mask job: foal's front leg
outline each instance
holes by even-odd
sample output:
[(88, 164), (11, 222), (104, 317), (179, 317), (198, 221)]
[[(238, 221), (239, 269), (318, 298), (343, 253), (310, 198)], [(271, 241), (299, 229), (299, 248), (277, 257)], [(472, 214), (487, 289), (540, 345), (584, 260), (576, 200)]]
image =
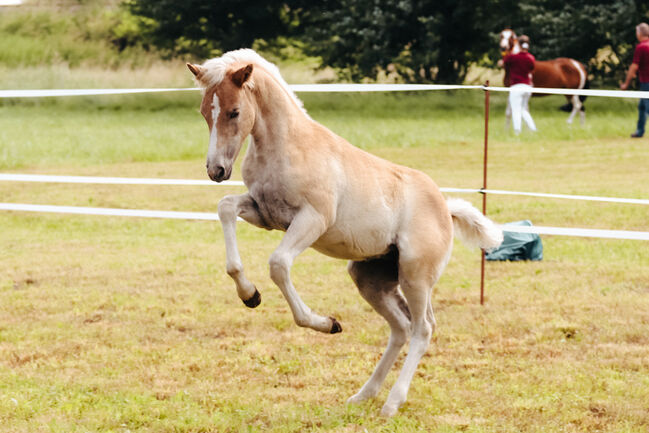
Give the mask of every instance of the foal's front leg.
[(311, 207), (307, 206), (297, 213), (290, 224), (278, 248), (274, 251), (269, 260), (271, 278), (278, 286), (289, 304), (296, 324), (303, 327), (308, 327), (318, 331), (332, 334), (343, 331), (340, 325), (333, 317), (324, 317), (314, 313), (301, 299), (297, 293), (290, 279), (290, 269), (295, 258), (318, 239), (326, 230), (325, 218)]
[(241, 195), (227, 196), (222, 199), (218, 205), (218, 214), (221, 222), (225, 240), (226, 248), (226, 270), (236, 283), (238, 295), (245, 305), (251, 308), (257, 307), (261, 303), (261, 298), (260, 294), (256, 288), (246, 277), (243, 271), (243, 267), (238, 249), (236, 235), (236, 225), (237, 217), (239, 216), (251, 224), (264, 228), (263, 221), (259, 214), (254, 201), (247, 192)]

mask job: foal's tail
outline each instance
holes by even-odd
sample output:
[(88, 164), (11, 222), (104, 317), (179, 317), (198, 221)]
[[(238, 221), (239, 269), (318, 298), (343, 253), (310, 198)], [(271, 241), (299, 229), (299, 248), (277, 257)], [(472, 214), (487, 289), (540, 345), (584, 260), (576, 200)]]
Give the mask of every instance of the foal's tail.
[(503, 242), (503, 232), (499, 227), (468, 202), (461, 199), (451, 198), (447, 200), (447, 205), (453, 221), (456, 234), (467, 245), (481, 248), (487, 250), (498, 247)]

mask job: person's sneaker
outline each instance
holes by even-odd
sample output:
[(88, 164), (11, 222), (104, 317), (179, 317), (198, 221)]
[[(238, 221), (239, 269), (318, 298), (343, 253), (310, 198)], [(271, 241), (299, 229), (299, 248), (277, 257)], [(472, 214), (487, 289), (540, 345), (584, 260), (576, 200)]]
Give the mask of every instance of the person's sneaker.
[(641, 135), (636, 132), (635, 132), (631, 134), (631, 138), (640, 138), (643, 136)]

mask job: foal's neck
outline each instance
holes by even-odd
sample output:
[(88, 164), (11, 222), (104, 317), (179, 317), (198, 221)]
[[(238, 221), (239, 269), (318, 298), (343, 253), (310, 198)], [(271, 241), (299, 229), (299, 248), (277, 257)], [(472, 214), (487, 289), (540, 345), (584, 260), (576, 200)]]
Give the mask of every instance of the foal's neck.
[(303, 110), (297, 104), (293, 98), (274, 78), (264, 71), (255, 78), (255, 88), (254, 93), (257, 105), (257, 110), (255, 123), (251, 132), (257, 151), (267, 150), (273, 152), (279, 151), (282, 147), (287, 145), (300, 134), (301, 124), (310, 120)]

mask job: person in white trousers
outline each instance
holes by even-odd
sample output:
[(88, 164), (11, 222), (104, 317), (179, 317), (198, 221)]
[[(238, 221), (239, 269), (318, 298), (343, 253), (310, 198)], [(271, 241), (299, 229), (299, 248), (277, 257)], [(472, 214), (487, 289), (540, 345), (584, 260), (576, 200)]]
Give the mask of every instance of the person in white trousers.
[(509, 96), (509, 105), (511, 109), (511, 115), (513, 127), (516, 134), (520, 134), (522, 127), (521, 119), (525, 121), (525, 123), (531, 131), (536, 131), (537, 129), (534, 121), (529, 111), (529, 101), (531, 96), (532, 86), (525, 84), (516, 84), (511, 86), (511, 90)]
[(529, 38), (522, 34), (518, 39), (520, 46), (520, 52), (508, 54), (503, 60), (504, 65), (509, 74), (511, 87), (506, 114), (508, 118), (511, 116), (513, 127), (516, 134), (521, 133), (521, 119), (524, 120), (529, 129), (533, 131), (537, 130), (533, 119), (529, 111), (529, 102), (532, 92), (532, 72), (534, 68), (535, 59), (533, 55), (528, 52), (529, 46)]

